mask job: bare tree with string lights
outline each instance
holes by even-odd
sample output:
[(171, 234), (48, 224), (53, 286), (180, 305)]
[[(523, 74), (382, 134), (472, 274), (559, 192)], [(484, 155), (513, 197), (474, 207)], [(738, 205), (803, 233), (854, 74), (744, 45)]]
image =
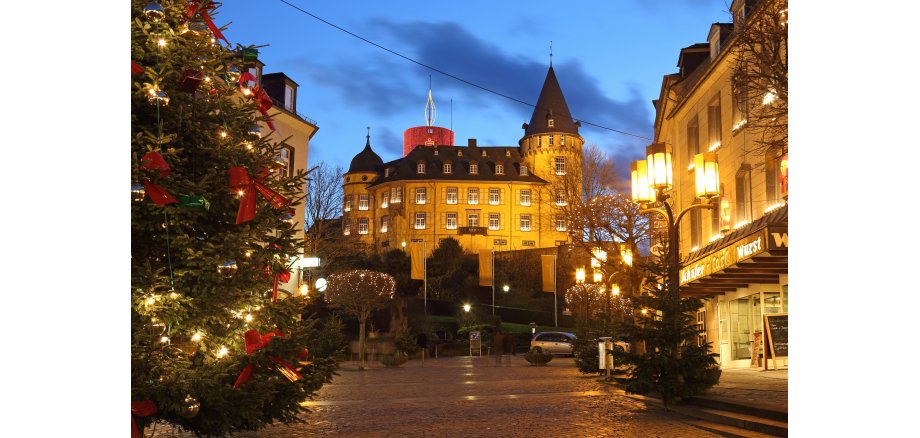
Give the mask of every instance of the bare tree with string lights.
[(367, 270), (351, 270), (330, 275), (328, 279), (328, 288), (326, 292), (326, 300), (330, 303), (330, 307), (339, 308), (358, 319), (360, 325), (359, 332), (359, 368), (363, 370), (366, 366), (365, 358), (366, 338), (366, 321), (370, 316), (371, 312), (384, 306), (392, 299), (395, 291), (395, 280), (391, 275), (379, 272)]

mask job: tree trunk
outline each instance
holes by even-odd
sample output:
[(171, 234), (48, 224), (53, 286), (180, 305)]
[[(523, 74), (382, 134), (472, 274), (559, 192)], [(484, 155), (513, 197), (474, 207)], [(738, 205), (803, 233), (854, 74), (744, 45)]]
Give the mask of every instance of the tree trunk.
[(365, 330), (366, 320), (362, 319), (360, 322), (359, 335), (359, 369), (364, 370), (366, 366), (365, 361), (365, 349), (366, 345), (365, 336)]

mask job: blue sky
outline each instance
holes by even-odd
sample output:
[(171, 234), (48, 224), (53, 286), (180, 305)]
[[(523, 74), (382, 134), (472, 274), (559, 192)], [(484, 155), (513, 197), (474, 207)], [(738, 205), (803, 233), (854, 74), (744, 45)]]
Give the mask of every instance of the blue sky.
[[(534, 104), (549, 64), (549, 43), (553, 42), (553, 65), (574, 118), (652, 138), (654, 116), (651, 101), (658, 97), (662, 76), (675, 71), (680, 48), (705, 40), (711, 23), (729, 21), (728, 0), (681, 0), (659, 1), (627, 0), (563, 2), (532, 1), (374, 2), (288, 0), (294, 5), (395, 51), (475, 83)], [(215, 21), (220, 25), (231, 23), (225, 34), (232, 43), (268, 45), (260, 50), (260, 59), (266, 64), (265, 72), (283, 72), (299, 83), (298, 111), (316, 120), (320, 128), (310, 145), (309, 166), (323, 160), (346, 167), (364, 145), (366, 126), (371, 126), (372, 147), (386, 161), (401, 157), (403, 129), (422, 125), (430, 73), (438, 112), (436, 125), (454, 128), (457, 144), (466, 145), (466, 138), (477, 138), (480, 145), (514, 146), (523, 133), (520, 124), (529, 119), (533, 108), (485, 92), (426, 69), (341, 32), (277, 0), (258, 2), (225, 1)], [(581, 130), (587, 144), (596, 144), (613, 154), (622, 170), (643, 154), (647, 141), (584, 125)]]

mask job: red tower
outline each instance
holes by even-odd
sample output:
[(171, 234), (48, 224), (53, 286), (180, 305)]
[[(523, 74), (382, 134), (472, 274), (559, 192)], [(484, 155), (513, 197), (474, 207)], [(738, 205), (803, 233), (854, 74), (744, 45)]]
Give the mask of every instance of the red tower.
[(407, 156), (414, 148), (420, 145), (426, 145), (453, 146), (454, 138), (454, 132), (446, 128), (434, 126), (420, 126), (407, 129), (404, 132), (403, 157)]
[(427, 125), (410, 128), (404, 131), (403, 157), (407, 156), (414, 148), (420, 145), (425, 145), (429, 146), (440, 145), (453, 146), (454, 138), (454, 132), (446, 128), (434, 126), (436, 111), (435, 105), (433, 100), (431, 88), (429, 88), (428, 98), (425, 109), (425, 118)]

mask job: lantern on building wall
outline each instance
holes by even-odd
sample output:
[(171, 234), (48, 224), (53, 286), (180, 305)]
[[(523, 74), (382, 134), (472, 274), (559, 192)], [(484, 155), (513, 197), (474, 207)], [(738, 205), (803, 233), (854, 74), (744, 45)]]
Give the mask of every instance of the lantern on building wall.
[(672, 188), (673, 179), (671, 157), (671, 147), (664, 143), (656, 143), (646, 147), (647, 157), (647, 168), (649, 185), (654, 189), (661, 189), (666, 190)]

